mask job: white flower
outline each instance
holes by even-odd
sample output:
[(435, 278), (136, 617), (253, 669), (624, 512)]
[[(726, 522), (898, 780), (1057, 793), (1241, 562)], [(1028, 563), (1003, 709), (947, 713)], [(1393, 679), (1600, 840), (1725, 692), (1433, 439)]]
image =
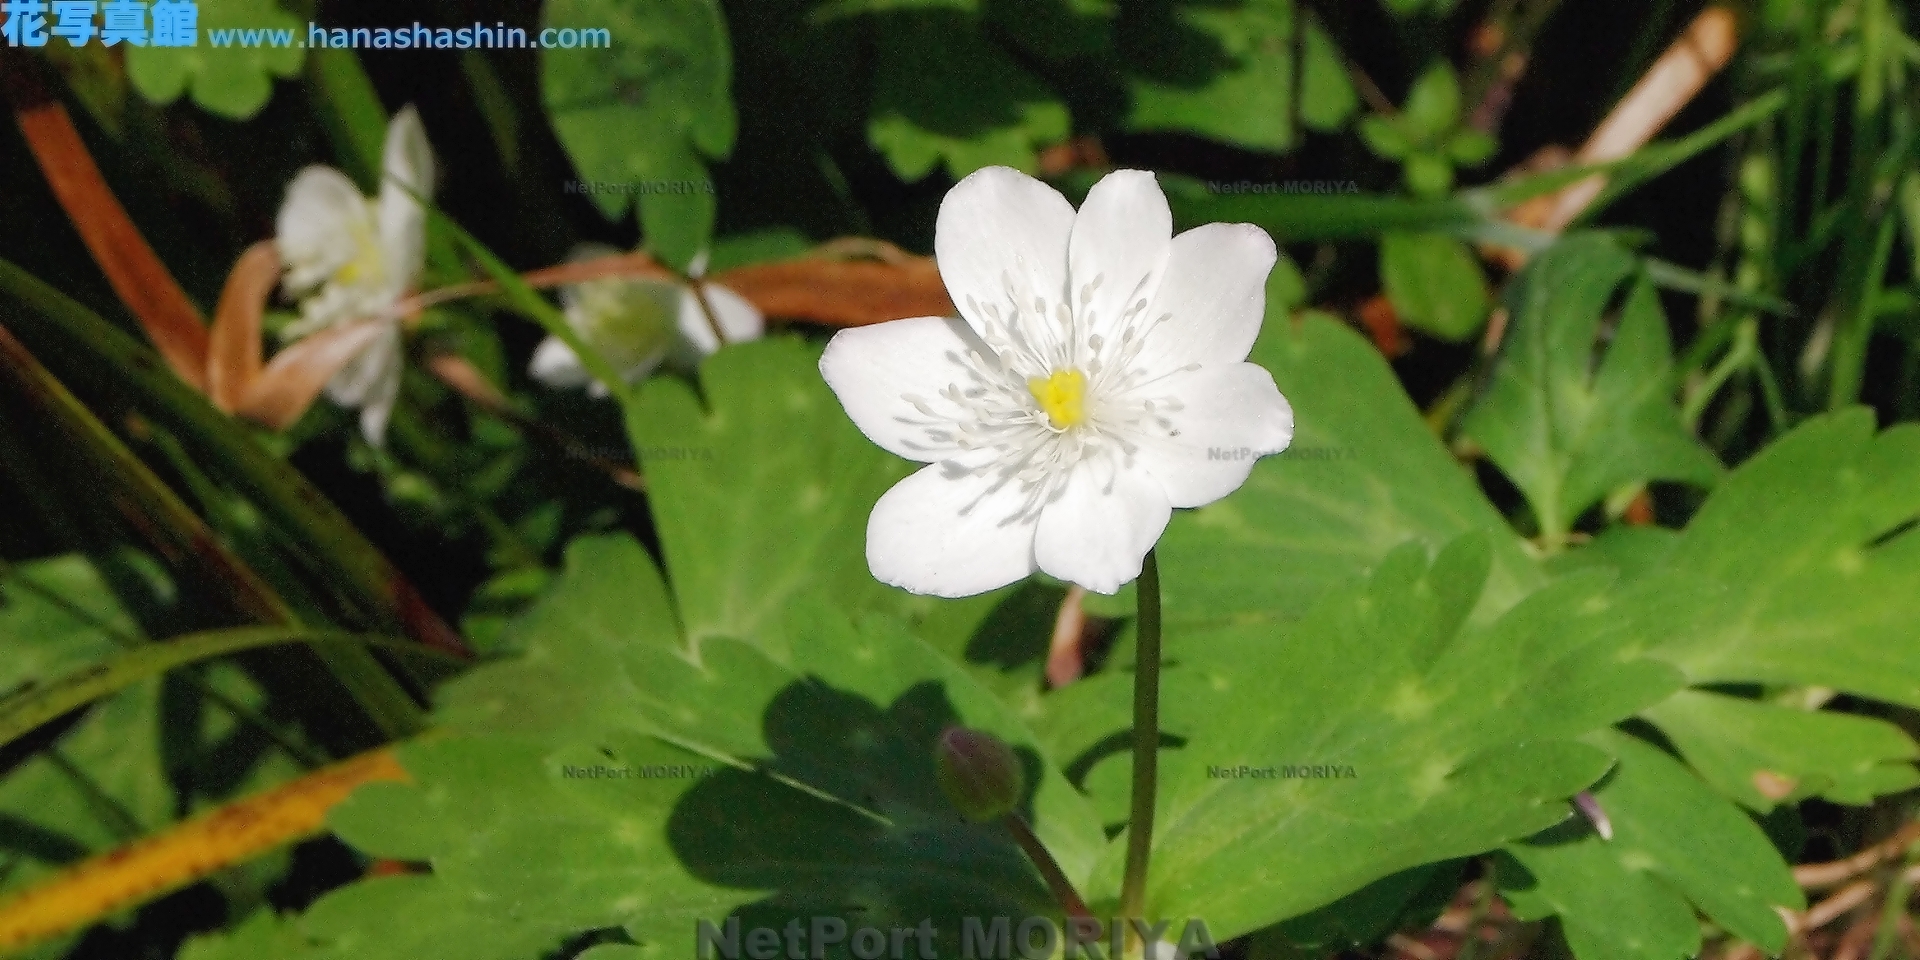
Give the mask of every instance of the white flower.
[(1271, 237), (1251, 224), (1210, 224), (1172, 237), (1169, 207), (1150, 172), (1120, 170), (1099, 181), (1078, 213), (1052, 187), (1009, 168), (986, 168), (964, 179), (945, 197), (936, 224), (936, 262), (963, 321), (925, 316), (840, 331), (819, 363), (825, 378), (863, 433), (890, 452), (929, 464), (882, 496), (869, 519), (866, 556), (876, 578), (918, 593), (964, 597), (1016, 581), (1037, 570), (1106, 594), (1135, 578), (1175, 507), (1197, 507), (1222, 498), (1245, 482), (1256, 457), (1284, 450), (1293, 436), (1293, 412), (1265, 369), (1245, 361), (1262, 323), (1265, 280), (1277, 256)]
[[(563, 286), (560, 295), (567, 323), (585, 342), (596, 350), (630, 383), (640, 380), (664, 362), (688, 368), (720, 347), (701, 301), (691, 288), (669, 280), (614, 276)], [(561, 339), (550, 336), (539, 345), (530, 363), (529, 374), (543, 384), (560, 390), (587, 386), (590, 396), (603, 397), (609, 393), (606, 385), (594, 380), (573, 350)], [(706, 301), (729, 344), (760, 339), (766, 323), (760, 311), (736, 292), (714, 283), (703, 284)], [(617, 251), (602, 246), (584, 245), (570, 257), (576, 262), (611, 255)], [(704, 256), (696, 261), (692, 274), (699, 277)]]
[(288, 295), (300, 298), (302, 319), (288, 328), (284, 336), (292, 340), (346, 322), (373, 317), (389, 327), (328, 383), (327, 394), (336, 404), (361, 410), (361, 427), (368, 441), (379, 447), (399, 389), (404, 353), (397, 304), (417, 283), (424, 263), (426, 211), (417, 198), (431, 195), (435, 178), (433, 154), (416, 110), (409, 105), (392, 118), (384, 142), (382, 179), (377, 198), (364, 198), (351, 180), (336, 169), (319, 165), (305, 168), (292, 180), (276, 221), (277, 245), (287, 272), (283, 282)]

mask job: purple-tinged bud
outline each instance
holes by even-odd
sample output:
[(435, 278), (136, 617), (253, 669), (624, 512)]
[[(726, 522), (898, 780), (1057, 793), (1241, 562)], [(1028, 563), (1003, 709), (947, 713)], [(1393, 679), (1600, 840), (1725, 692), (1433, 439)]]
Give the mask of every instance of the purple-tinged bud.
[(987, 733), (955, 725), (942, 730), (935, 752), (936, 777), (945, 795), (966, 819), (977, 822), (998, 820), (1014, 810), (1025, 792), (1024, 773), (1018, 757), (1006, 743)]

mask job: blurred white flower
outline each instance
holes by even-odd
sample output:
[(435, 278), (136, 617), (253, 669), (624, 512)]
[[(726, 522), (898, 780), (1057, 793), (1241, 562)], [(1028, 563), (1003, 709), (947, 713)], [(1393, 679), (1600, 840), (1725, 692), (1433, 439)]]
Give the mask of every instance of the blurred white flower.
[[(630, 383), (641, 380), (665, 362), (688, 369), (721, 346), (698, 298), (691, 288), (670, 280), (633, 277), (608, 277), (562, 286), (560, 295), (565, 317), (572, 329)], [(608, 386), (593, 379), (574, 351), (563, 341), (550, 335), (536, 350), (529, 367), (530, 376), (551, 388), (568, 389), (586, 386), (591, 397), (608, 396)], [(760, 339), (766, 326), (761, 312), (736, 292), (714, 283), (703, 284), (704, 295), (727, 342), (734, 343)], [(578, 262), (613, 255), (618, 251), (599, 245), (582, 245), (569, 259)], [(702, 255), (691, 272), (698, 278), (705, 261)]]
[(349, 177), (328, 166), (309, 166), (291, 182), (276, 222), (276, 243), (286, 270), (284, 289), (300, 301), (301, 319), (284, 331), (289, 341), (350, 321), (375, 319), (388, 327), (328, 383), (327, 396), (340, 406), (360, 409), (362, 431), (370, 443), (380, 447), (400, 387), (404, 350), (397, 304), (417, 284), (424, 264), (426, 210), (417, 198), (431, 195), (435, 181), (434, 156), (416, 110), (408, 105), (391, 119), (384, 142), (382, 179), (377, 198), (364, 198)]
[(882, 495), (869, 520), (866, 555), (876, 578), (918, 593), (964, 597), (1008, 584), (1039, 570), (1099, 593), (1111, 593), (1135, 577), (1176, 507), (1198, 507), (1226, 496), (1246, 481), (1256, 458), (1283, 450), (1293, 437), (1293, 412), (1265, 368), (1245, 362), (1263, 321), (1265, 281), (1277, 255), (1270, 236), (1250, 224), (1210, 224), (1172, 237), (1170, 209), (1151, 172), (1117, 171), (1096, 184), (1079, 211), (1046, 183), (999, 166), (972, 173), (945, 197), (935, 226), (937, 266), (964, 320), (924, 317), (843, 330), (830, 342), (820, 364), (823, 375), (862, 432), (889, 452), (930, 464)]

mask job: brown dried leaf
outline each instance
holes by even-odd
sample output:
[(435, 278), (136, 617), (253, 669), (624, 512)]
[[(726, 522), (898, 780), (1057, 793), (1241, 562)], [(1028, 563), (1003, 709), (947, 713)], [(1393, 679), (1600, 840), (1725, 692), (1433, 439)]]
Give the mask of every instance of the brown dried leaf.
[(299, 420), (332, 378), (383, 332), (383, 320), (361, 320), (344, 324), (311, 335), (277, 353), (250, 386), (235, 412), (275, 429), (286, 429)]
[(712, 276), (709, 281), (735, 290), (771, 318), (811, 321), (836, 326), (857, 326), (910, 317), (955, 315), (955, 310), (933, 260), (917, 256), (901, 263), (845, 262), (811, 258), (741, 267)]
[(176, 373), (196, 389), (205, 390), (209, 335), (201, 314), (140, 232), (108, 186), (62, 103), (48, 94), (29, 65), (17, 61), (18, 53), (8, 57), (3, 85), (20, 129), (51, 189), (114, 290)]
[(216, 407), (230, 414), (236, 410), (260, 374), (263, 366), (262, 323), (267, 303), (278, 281), (280, 270), (278, 251), (273, 241), (261, 241), (253, 245), (239, 258), (228, 278), (216, 310), (209, 350), (207, 385), (209, 396)]

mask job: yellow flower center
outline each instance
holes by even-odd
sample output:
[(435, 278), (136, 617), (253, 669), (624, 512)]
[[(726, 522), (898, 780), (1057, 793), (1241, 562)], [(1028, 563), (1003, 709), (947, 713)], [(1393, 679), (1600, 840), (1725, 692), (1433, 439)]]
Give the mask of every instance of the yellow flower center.
[(1079, 370), (1057, 370), (1048, 377), (1033, 377), (1028, 380), (1029, 389), (1054, 428), (1064, 430), (1080, 424), (1085, 418), (1084, 402), (1086, 378)]
[(385, 278), (385, 268), (383, 254), (376, 233), (369, 224), (355, 219), (349, 223), (355, 250), (354, 258), (339, 268), (334, 275), (334, 281), (349, 286), (382, 282)]

